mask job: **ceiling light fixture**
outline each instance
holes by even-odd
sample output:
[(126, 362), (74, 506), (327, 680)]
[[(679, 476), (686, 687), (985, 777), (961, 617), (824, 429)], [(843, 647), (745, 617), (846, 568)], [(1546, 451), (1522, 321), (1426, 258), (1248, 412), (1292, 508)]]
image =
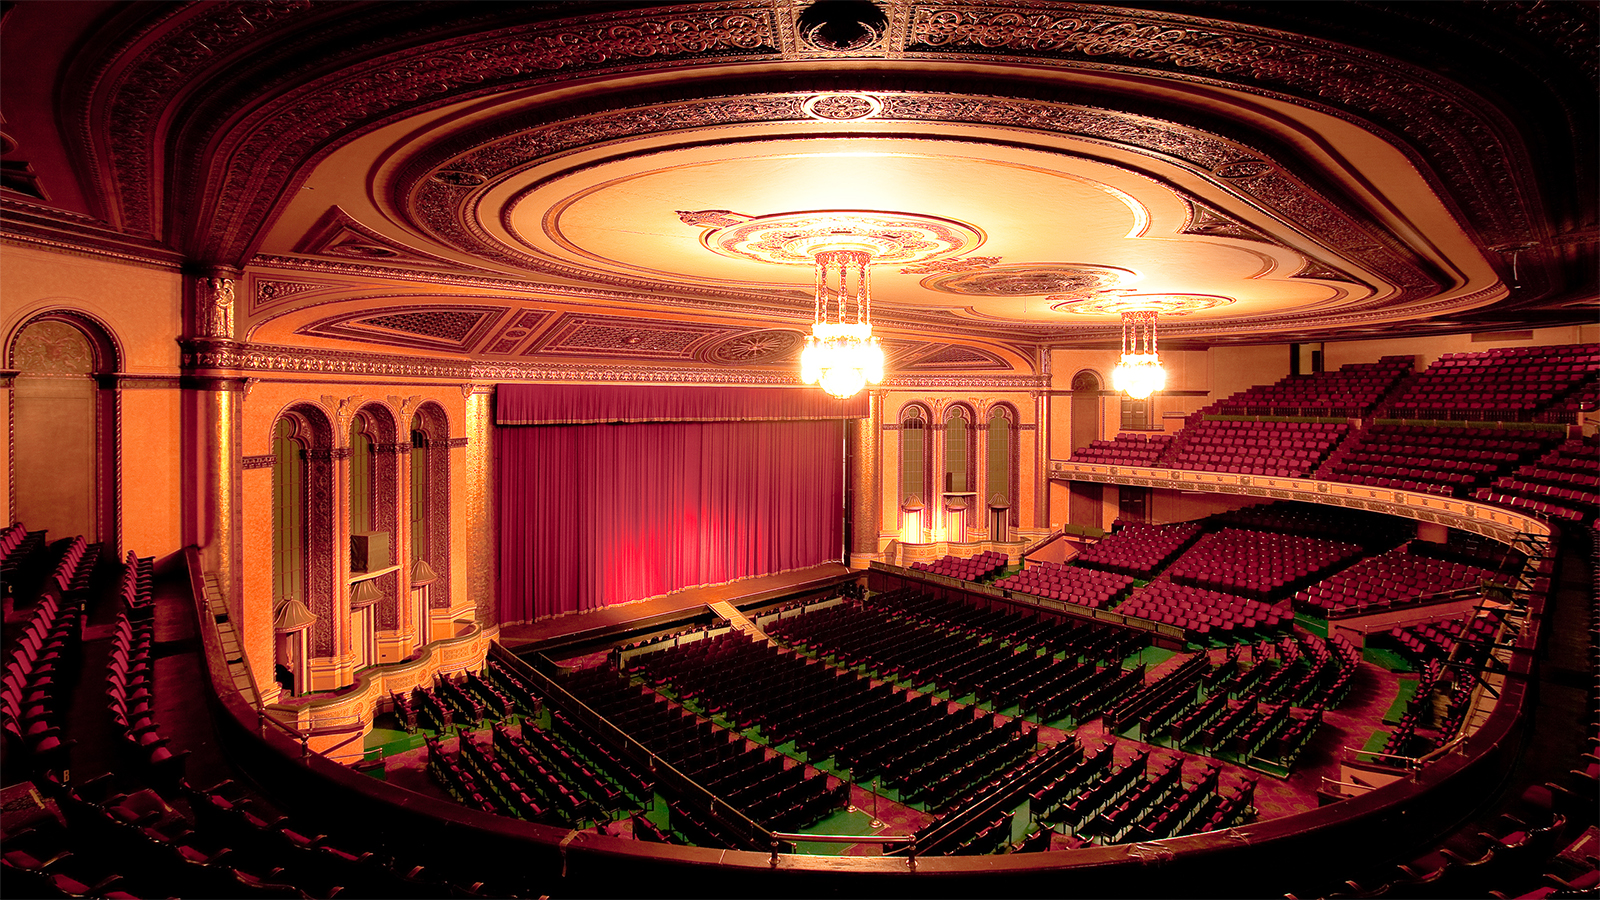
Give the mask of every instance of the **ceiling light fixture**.
[[(801, 379), (808, 384), (819, 383), (830, 394), (841, 399), (853, 396), (868, 383), (877, 384), (883, 379), (884, 357), (880, 341), (872, 333), (869, 269), (873, 256), (867, 250), (846, 248), (823, 248), (815, 251), (815, 308), (814, 321), (801, 356)], [(854, 311), (849, 310), (853, 299)]]
[(1157, 311), (1153, 309), (1122, 311), (1123, 338), (1121, 360), (1111, 373), (1114, 388), (1136, 399), (1144, 399), (1165, 387), (1166, 375), (1157, 353), (1156, 330)]

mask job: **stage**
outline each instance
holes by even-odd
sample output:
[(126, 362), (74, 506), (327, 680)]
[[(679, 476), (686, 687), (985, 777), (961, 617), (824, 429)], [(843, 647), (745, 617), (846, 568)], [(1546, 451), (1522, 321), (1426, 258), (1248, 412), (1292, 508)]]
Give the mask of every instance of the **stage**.
[(676, 623), (690, 624), (697, 616), (710, 620), (709, 604), (726, 600), (742, 610), (783, 599), (830, 591), (833, 587), (864, 575), (864, 570), (852, 570), (838, 562), (719, 584), (688, 588), (655, 597), (527, 623), (501, 625), (499, 642), (514, 653), (530, 650), (568, 654), (588, 650), (591, 645), (634, 640), (656, 631), (675, 627)]

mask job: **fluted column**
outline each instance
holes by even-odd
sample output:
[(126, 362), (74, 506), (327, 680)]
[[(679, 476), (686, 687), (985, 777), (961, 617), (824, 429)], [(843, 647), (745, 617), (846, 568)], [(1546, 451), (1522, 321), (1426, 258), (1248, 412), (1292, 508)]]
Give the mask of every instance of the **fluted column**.
[[(247, 383), (239, 371), (227, 368), (226, 349), (233, 341), (233, 308), (237, 271), (222, 267), (197, 267), (184, 277), (188, 311), (181, 366), (184, 371), (184, 441), (188, 446), (183, 521), (184, 541), (200, 547), (203, 570), (214, 578), (229, 613), (240, 615), (243, 589), (240, 495), (241, 481), (240, 402)], [(270, 643), (259, 639), (259, 635), (241, 634), (247, 661), (258, 682), (271, 682)], [(268, 648), (262, 659), (261, 647)]]

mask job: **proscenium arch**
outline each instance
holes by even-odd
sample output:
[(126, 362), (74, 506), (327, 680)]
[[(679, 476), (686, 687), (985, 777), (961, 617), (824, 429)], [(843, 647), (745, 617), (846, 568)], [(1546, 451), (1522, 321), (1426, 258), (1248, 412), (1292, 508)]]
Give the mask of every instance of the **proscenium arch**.
[(101, 542), (110, 556), (120, 556), (121, 510), (121, 399), (115, 382), (125, 356), (114, 331), (97, 317), (77, 309), (58, 307), (38, 312), (17, 325), (7, 341), (6, 367), (18, 372), (11, 389), (7, 521), (24, 521), (30, 528), (50, 531), (52, 539), (82, 535), (88, 543)]

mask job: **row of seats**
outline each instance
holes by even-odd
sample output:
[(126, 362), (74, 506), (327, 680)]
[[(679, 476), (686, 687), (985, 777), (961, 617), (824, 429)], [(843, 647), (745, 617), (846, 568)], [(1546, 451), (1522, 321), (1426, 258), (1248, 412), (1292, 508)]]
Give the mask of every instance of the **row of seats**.
[(565, 676), (565, 688), (664, 760), (755, 821), (775, 830), (796, 830), (809, 825), (847, 801), (848, 784), (802, 766), (788, 767), (785, 758), (715, 723), (699, 717), (648, 688), (632, 686), (625, 675), (607, 664), (576, 671)]
[(145, 782), (170, 789), (176, 787), (183, 779), (187, 749), (173, 750), (154, 716), (155, 675), (152, 659), (154, 629), (149, 619), (133, 620), (123, 611), (117, 618), (106, 677), (108, 708), (120, 740), (122, 755), (142, 776)]
[(1372, 425), (1334, 453), (1316, 474), (1322, 479), (1463, 497), (1500, 474), (1532, 461), (1561, 441), (1561, 435), (1555, 431), (1390, 424)]
[(1372, 512), (1318, 504), (1287, 501), (1254, 504), (1208, 517), (1207, 524), (1214, 527), (1231, 527), (1323, 538), (1351, 543), (1367, 548), (1388, 549), (1416, 533), (1415, 522)]
[(1125, 432), (1117, 434), (1112, 440), (1096, 439), (1088, 446), (1074, 450), (1071, 454), (1072, 461), (1101, 464), (1137, 466), (1153, 466), (1169, 448), (1174, 435), (1162, 433)]
[(1258, 385), (1232, 395), (1218, 404), (1218, 411), (1226, 415), (1329, 416), (1359, 417), (1372, 410), (1404, 376), (1412, 372), (1414, 360), (1409, 356), (1385, 356), (1375, 363), (1350, 363), (1335, 371), (1289, 376), (1272, 385)]
[(1546, 453), (1535, 462), (1521, 466), (1511, 474), (1496, 479), (1491, 486), (1475, 489), (1472, 493), (1474, 499), (1507, 506), (1548, 518), (1556, 518), (1581, 524), (1592, 524), (1600, 506), (1600, 441), (1592, 437), (1566, 441)]
[(1121, 600), (1134, 583), (1134, 579), (1128, 575), (1048, 562), (1041, 562), (996, 582), (994, 586), (1037, 596), (1056, 599), (1091, 608), (1106, 608)]
[(1181, 628), (1195, 638), (1204, 639), (1212, 636), (1250, 639), (1259, 632), (1279, 629), (1292, 622), (1293, 614), (1286, 601), (1271, 605), (1241, 596), (1168, 581), (1156, 581), (1132, 593), (1132, 597), (1115, 608), (1119, 613)]
[(1496, 421), (1531, 421), (1544, 408), (1574, 388), (1593, 380), (1600, 371), (1600, 354), (1591, 345), (1558, 345), (1535, 347), (1500, 348), (1476, 353), (1447, 353), (1402, 386), (1380, 412), (1399, 418), (1424, 419), (1478, 419)]
[(1498, 629), (1501, 617), (1497, 611), (1483, 609), (1479, 614), (1466, 619), (1454, 614), (1411, 623), (1394, 625), (1386, 635), (1387, 642), (1415, 660), (1447, 659), (1460, 641), (1476, 643), (1491, 639)]
[(43, 555), (47, 543), (45, 531), (29, 532), (20, 521), (11, 523), (0, 535), (0, 594), (8, 601), (13, 601), (20, 596), (31, 596), (37, 589), (36, 582), (45, 576), (45, 571), (34, 571), (37, 559)]
[(1494, 572), (1480, 567), (1420, 554), (1408, 546), (1365, 559), (1332, 576), (1298, 591), (1292, 598), (1295, 606), (1323, 617), (1339, 617), (1364, 614), (1381, 609), (1403, 608), (1433, 601), (1434, 596), (1476, 587), (1486, 582), (1499, 580)]
[(993, 551), (984, 551), (969, 558), (964, 558), (947, 555), (931, 563), (921, 562), (913, 562), (910, 568), (942, 576), (973, 581), (980, 580), (1004, 570), (1008, 564), (1008, 558), (1006, 554)]
[(1202, 588), (1238, 594), (1265, 602), (1278, 599), (1360, 556), (1363, 548), (1353, 544), (1297, 535), (1232, 528), (1225, 528), (1205, 535), (1168, 568), (1166, 574), (1175, 582)]
[(1168, 525), (1128, 524), (1085, 549), (1075, 560), (1077, 565), (1146, 578), (1164, 566), (1200, 536), (1204, 526), (1198, 522), (1186, 522)]
[(1306, 477), (1334, 447), (1345, 438), (1351, 426), (1345, 422), (1248, 421), (1204, 419), (1185, 428), (1174, 445), (1174, 450), (1159, 464), (1171, 468), (1283, 477)]

